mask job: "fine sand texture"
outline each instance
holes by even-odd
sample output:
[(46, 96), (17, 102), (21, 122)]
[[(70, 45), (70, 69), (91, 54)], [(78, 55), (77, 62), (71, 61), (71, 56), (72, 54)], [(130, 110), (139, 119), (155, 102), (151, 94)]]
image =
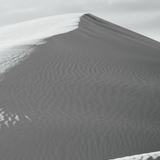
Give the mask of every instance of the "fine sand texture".
[[(142, 156), (133, 156), (127, 159), (158, 158), (160, 149), (160, 43), (146, 37), (103, 20), (90, 14), (84, 14), (81, 18), (78, 28), (67, 33), (58, 35), (45, 39), (43, 43), (34, 47), (33, 53), (26, 59), (21, 64), (17, 65), (4, 74), (4, 78), (0, 83), (0, 160), (103, 160), (114, 159), (127, 156), (143, 154)], [(156, 152), (151, 155), (146, 153)]]

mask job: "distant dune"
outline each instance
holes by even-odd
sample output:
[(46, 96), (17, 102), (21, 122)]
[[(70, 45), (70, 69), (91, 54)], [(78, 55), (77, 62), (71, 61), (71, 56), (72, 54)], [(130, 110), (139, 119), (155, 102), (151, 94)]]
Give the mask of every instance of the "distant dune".
[(107, 160), (111, 159), (120, 160), (135, 160), (156, 159), (160, 158), (160, 43), (151, 39), (106, 21), (90, 14), (71, 14), (57, 17), (49, 17), (0, 28), (0, 71), (1, 75), (0, 88), (0, 160)]

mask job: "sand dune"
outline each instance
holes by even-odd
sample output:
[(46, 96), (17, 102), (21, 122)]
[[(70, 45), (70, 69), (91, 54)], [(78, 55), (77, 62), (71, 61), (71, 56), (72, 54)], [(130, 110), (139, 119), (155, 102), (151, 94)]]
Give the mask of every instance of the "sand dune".
[[(42, 40), (42, 43), (38, 45), (32, 44), (33, 45), (24, 44), (16, 47), (23, 48), (28, 54), (27, 58), (19, 64), (20, 61), (16, 59), (18, 65), (11, 65), (10, 70), (2, 72), (4, 77), (0, 83), (0, 122), (1, 126), (0, 133), (0, 160), (7, 160), (92, 160), (123, 159), (138, 159), (159, 158), (160, 142), (160, 74), (160, 43), (131, 31), (103, 20), (90, 14), (85, 14), (81, 17), (77, 28), (67, 33), (51, 36)], [(12, 49), (10, 51), (16, 51)]]
[(3, 73), (7, 71), (12, 67), (18, 64), (27, 58), (33, 51), (35, 45), (39, 45), (45, 43), (44, 39), (50, 37), (54, 35), (65, 33), (75, 29), (78, 28), (78, 23), (82, 14), (78, 13), (76, 14), (68, 14), (64, 15), (54, 16), (43, 18), (38, 19), (15, 24), (5, 27), (0, 28), (0, 57), (1, 55), (0, 62), (0, 73)]
[(130, 156), (119, 158), (113, 159), (116, 160), (142, 160), (140, 159), (147, 160), (148, 158), (157, 159), (159, 156), (160, 158), (160, 152), (150, 152), (152, 153), (147, 153), (143, 154)]

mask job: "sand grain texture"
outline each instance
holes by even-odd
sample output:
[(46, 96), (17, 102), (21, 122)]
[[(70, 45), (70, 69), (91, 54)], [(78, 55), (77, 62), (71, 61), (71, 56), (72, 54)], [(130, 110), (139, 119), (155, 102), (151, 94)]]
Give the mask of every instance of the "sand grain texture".
[[(35, 47), (34, 52), (22, 63), (14, 67), (8, 72), (4, 74), (5, 78), (0, 83), (0, 105), (4, 112), (12, 117), (12, 121), (8, 120), (9, 128), (1, 120), (0, 141), (0, 160), (68, 160), (103, 160), (158, 151), (160, 150), (160, 50), (160, 43), (105, 21), (90, 14), (85, 14), (81, 18), (78, 28), (68, 33), (58, 35), (45, 39), (45, 43)], [(27, 115), (30, 119), (23, 116)], [(7, 115), (5, 115), (5, 119), (7, 120)], [(20, 119), (16, 118), (17, 114)]]

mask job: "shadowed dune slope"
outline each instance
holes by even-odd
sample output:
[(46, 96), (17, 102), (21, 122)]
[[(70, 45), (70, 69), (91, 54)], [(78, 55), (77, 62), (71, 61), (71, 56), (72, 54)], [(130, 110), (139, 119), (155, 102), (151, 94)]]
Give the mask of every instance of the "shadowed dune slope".
[[(159, 151), (160, 149), (160, 43), (138, 34), (103, 20), (90, 14), (85, 14), (81, 18), (78, 28), (68, 33), (54, 36), (44, 40), (45, 42), (38, 46), (35, 46), (34, 52), (22, 63), (14, 67), (4, 75), (5, 77), (0, 83), (0, 99), (1, 113), (5, 114), (5, 121), (0, 121), (1, 126), (0, 135), (0, 159), (5, 160), (104, 160), (127, 156)], [(11, 121), (8, 117), (12, 117)]]

